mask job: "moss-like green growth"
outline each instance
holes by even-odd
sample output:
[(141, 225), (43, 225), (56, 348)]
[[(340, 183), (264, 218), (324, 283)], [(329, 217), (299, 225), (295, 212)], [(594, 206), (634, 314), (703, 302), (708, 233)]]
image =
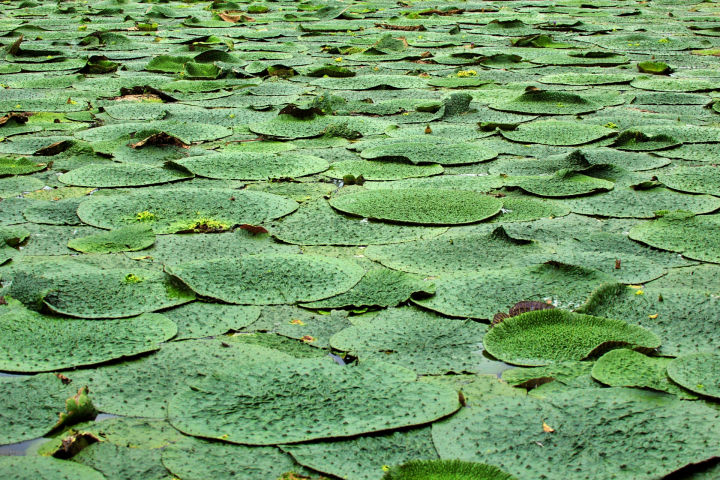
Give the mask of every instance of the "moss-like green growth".
[(382, 480), (515, 480), (516, 478), (497, 467), (481, 463), (467, 462), (459, 460), (416, 460), (390, 468), (382, 478)]

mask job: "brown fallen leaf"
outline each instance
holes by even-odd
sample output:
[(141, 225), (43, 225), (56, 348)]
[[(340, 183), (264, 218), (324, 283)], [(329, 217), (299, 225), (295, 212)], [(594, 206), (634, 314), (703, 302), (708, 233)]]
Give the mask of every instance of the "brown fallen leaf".
[(243, 224), (236, 227), (247, 231), (253, 235), (263, 234), (267, 234), (269, 232), (264, 228), (265, 227), (248, 224)]
[(157, 146), (175, 146), (181, 148), (188, 149), (190, 146), (178, 138), (163, 132), (159, 132), (148, 137), (136, 143), (129, 144), (130, 148), (136, 149), (144, 147), (148, 145)]
[(375, 26), (381, 28), (389, 30), (408, 31), (424, 31), (427, 29), (422, 25), (410, 25), (406, 26), (400, 25), (394, 25), (383, 23), (376, 23)]

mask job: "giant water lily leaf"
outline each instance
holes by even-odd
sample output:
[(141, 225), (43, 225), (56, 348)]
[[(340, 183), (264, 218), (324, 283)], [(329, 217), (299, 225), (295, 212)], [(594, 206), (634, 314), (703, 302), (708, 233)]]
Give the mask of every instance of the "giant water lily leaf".
[(168, 472), (161, 462), (161, 449), (148, 449), (133, 447), (121, 446), (105, 442), (96, 442), (83, 449), (73, 457), (72, 461), (91, 468), (104, 474), (106, 478), (131, 478), (160, 479), (167, 478)]
[(720, 182), (718, 181), (717, 168), (713, 166), (700, 166), (698, 167), (680, 167), (658, 174), (658, 180), (666, 186), (678, 191), (694, 193), (702, 193), (720, 196)]
[[(202, 380), (192, 382), (193, 388), (181, 389), (169, 402), (168, 416), (171, 423), (183, 433), (251, 445), (270, 445), (353, 435), (427, 423), (454, 412), (459, 406), (456, 391), (416, 381), (411, 371), (380, 363), (368, 362), (353, 366), (341, 366), (329, 359), (298, 359), (292, 362), (266, 362), (247, 369), (217, 371)], [(285, 409), (297, 411), (297, 404), (303, 405), (304, 416), (277, 414)], [(277, 420), (272, 425), (267, 423), (268, 410), (275, 413)], [(242, 422), (228, 424), (228, 418), (242, 417)], [(317, 383), (306, 383), (308, 374), (317, 379)], [(407, 401), (412, 401), (413, 409), (407, 409)], [(336, 390), (344, 392), (342, 396), (333, 395)]]
[(368, 271), (356, 285), (346, 292), (326, 299), (303, 304), (302, 306), (308, 308), (326, 309), (331, 308), (375, 306), (386, 307), (395, 306), (407, 300), (415, 293), (425, 294), (434, 292), (434, 286), (431, 282), (423, 280), (420, 276), (383, 268), (375, 268)]
[[(521, 479), (529, 480), (543, 476), (549, 479), (561, 479), (569, 476), (585, 479), (608, 479), (613, 478), (650, 479), (673, 472), (687, 465), (700, 462), (717, 455), (712, 439), (719, 433), (720, 421), (714, 409), (696, 402), (684, 402), (626, 389), (604, 389), (574, 390), (549, 396), (545, 401), (529, 397), (491, 399), (481, 406), (465, 409), (449, 420), (433, 425), (433, 439), (441, 458), (457, 458), (496, 465)], [(615, 452), (600, 463), (597, 459), (606, 451)], [(583, 454), (577, 455), (578, 447)]]
[(250, 224), (255, 225), (290, 213), (298, 207), (295, 201), (263, 192), (241, 191), (215, 188), (203, 189), (167, 189), (138, 190), (122, 195), (122, 203), (113, 195), (92, 197), (81, 204), (78, 209), (78, 215), (83, 222), (102, 228), (110, 229), (139, 224), (149, 226), (156, 233), (172, 233), (180, 231), (188, 231), (227, 230), (237, 224)]
[(165, 343), (158, 352), (142, 358), (89, 370), (80, 370), (67, 374), (74, 384), (88, 385), (92, 393), (93, 402), (100, 411), (118, 415), (165, 419), (168, 397), (177, 389), (187, 384), (189, 380), (203, 376), (212, 371), (231, 368), (236, 370), (240, 365), (294, 358), (277, 350), (236, 342), (227, 342), (228, 347), (218, 340), (189, 340), (182, 342)]
[(620, 345), (649, 349), (657, 348), (660, 344), (660, 338), (650, 331), (618, 320), (571, 313), (560, 309), (550, 309), (530, 312), (504, 320), (490, 329), (483, 339), (486, 350), (496, 358), (515, 365), (536, 366), (561, 361), (582, 360), (603, 347), (610, 348)]
[(481, 143), (443, 141), (439, 139), (422, 137), (418, 139), (410, 139), (394, 140), (386, 144), (382, 144), (363, 149), (360, 155), (363, 159), (384, 159), (403, 158), (415, 164), (425, 164), (438, 163), (442, 165), (450, 165), (476, 163), (490, 160), (496, 157), (497, 153), (488, 146)]
[(192, 173), (178, 169), (136, 164), (92, 164), (72, 170), (60, 176), (58, 180), (68, 185), (98, 187), (119, 187), (151, 185), (165, 183), (192, 178)]
[(475, 478), (489, 480), (516, 480), (516, 478), (497, 467), (487, 464), (472, 462), (466, 462), (459, 460), (415, 460), (390, 468), (382, 480), (414, 480), (424, 478), (431, 478), (441, 480), (448, 480), (460, 478)]
[(505, 131), (501, 129), (501, 134), (506, 138), (517, 142), (534, 143), (540, 143), (546, 145), (551, 145), (568, 146), (585, 144), (616, 134), (613, 130), (602, 126), (575, 122), (547, 120), (521, 124), (517, 129)]
[(670, 213), (652, 221), (648, 221), (634, 225), (629, 234), (632, 239), (661, 249), (679, 252), (688, 258), (720, 263), (720, 238), (717, 234), (717, 226), (720, 219), (713, 215), (697, 216), (689, 212), (678, 211)]
[(720, 345), (716, 337), (717, 325), (715, 318), (715, 312), (718, 307), (718, 299), (705, 293), (681, 288), (676, 290), (667, 288), (651, 289), (640, 289), (619, 285), (608, 285), (597, 289), (579, 311), (592, 315), (623, 319), (628, 322), (647, 328), (661, 337), (663, 341), (660, 351), (663, 355), (682, 355), (699, 351), (715, 351)]
[(318, 157), (307, 155), (284, 154), (278, 155), (244, 152), (236, 153), (218, 153), (196, 156), (174, 162), (197, 175), (210, 178), (246, 180), (262, 180), (288, 177), (292, 178), (305, 176), (321, 172), (328, 168), (328, 162)]
[(330, 345), (335, 349), (348, 352), (362, 361), (368, 359), (379, 360), (409, 368), (420, 374), (435, 374), (471, 372), (477, 372), (482, 356), (481, 339), (487, 327), (474, 321), (453, 320), (447, 319), (435, 314), (414, 309), (405, 308), (398, 310), (390, 310), (361, 325), (348, 328), (337, 333), (330, 338)]
[(568, 199), (565, 204), (575, 213), (608, 217), (629, 218), (654, 218), (656, 211), (681, 209), (696, 213), (708, 213), (720, 208), (720, 200), (716, 197), (708, 195), (686, 195), (661, 187), (654, 187), (646, 189), (635, 189), (627, 187), (618, 186), (609, 192), (583, 197)]
[(716, 399), (720, 398), (720, 387), (717, 381), (720, 371), (720, 356), (716, 353), (702, 352), (700, 353), (685, 355), (672, 360), (667, 366), (667, 373), (672, 381), (689, 390), (698, 394)]
[(359, 282), (364, 272), (357, 264), (328, 257), (304, 255), (250, 255), (238, 258), (228, 257), (177, 264), (167, 268), (168, 272), (179, 279), (200, 295), (217, 299), (228, 303), (256, 305), (295, 303), (301, 301), (308, 302), (322, 299), (346, 292)]
[(539, 259), (545, 250), (535, 242), (511, 238), (501, 226), (487, 234), (470, 233), (448, 233), (431, 239), (408, 242), (399, 245), (371, 246), (364, 252), (366, 256), (388, 267), (398, 270), (427, 275), (452, 274), (458, 272), (474, 272), (480, 269), (499, 268), (514, 265), (521, 266)]
[(74, 250), (86, 253), (114, 253), (126, 251), (135, 251), (142, 250), (151, 246), (155, 241), (155, 236), (150, 227), (143, 225), (131, 225), (129, 226), (110, 231), (84, 237), (74, 238), (68, 242), (68, 247)]
[(438, 278), (435, 282), (436, 286), (436, 294), (430, 298), (412, 300), (417, 304), (449, 316), (490, 319), (499, 311), (505, 311), (520, 300), (534, 300), (555, 302), (562, 306), (571, 308), (582, 304), (595, 289), (604, 283), (612, 281), (612, 277), (594, 270), (554, 263), (549, 263), (526, 267), (513, 267), (502, 269), (488, 270), (470, 274), (462, 273)]
[[(159, 348), (159, 343), (167, 340), (176, 334), (177, 326), (161, 314), (146, 314), (129, 319), (100, 321), (80, 319), (68, 319), (40, 314), (20, 306), (14, 306), (0, 314), (1, 333), (5, 354), (0, 361), (0, 370), (18, 372), (43, 372), (99, 363), (118, 358), (140, 354)], [(106, 342), (108, 330), (113, 332), (113, 342)]]
[(400, 464), (413, 459), (438, 459), (432, 440), (430, 428), (424, 427), (382, 434), (366, 435), (344, 440), (320, 441), (281, 446), (283, 450), (288, 452), (300, 463), (315, 470), (351, 480), (380, 480), (385, 473), (386, 466)]
[(102, 473), (90, 467), (71, 461), (66, 461), (51, 457), (33, 456), (3, 456), (0, 460), (0, 475), (9, 478), (14, 478), (20, 480), (105, 480), (106, 478)]
[(443, 225), (475, 223), (496, 215), (502, 207), (502, 202), (495, 198), (469, 191), (436, 189), (394, 189), (372, 190), (333, 197), (330, 201), (330, 205), (341, 211), (364, 217), (414, 224), (435, 225)]
[(437, 164), (415, 165), (411, 165), (406, 163), (393, 161), (368, 161), (347, 160), (333, 163), (325, 174), (331, 178), (342, 179), (347, 176), (357, 177), (361, 176), (366, 180), (396, 180), (417, 177), (423, 177), (442, 174), (444, 170), (442, 166)]
[(177, 334), (173, 340), (181, 340), (193, 338), (203, 338), (211, 336), (220, 335), (232, 330), (239, 330), (253, 323), (260, 316), (260, 308), (252, 306), (226, 305), (201, 302), (194, 302), (169, 310), (164, 311), (163, 314), (177, 325)]
[(558, 91), (552, 91), (536, 89), (528, 89), (525, 93), (507, 102), (496, 103), (490, 104), (491, 108), (503, 111), (518, 113), (562, 115), (569, 115), (592, 112), (603, 107), (598, 104), (579, 95)]
[(615, 387), (641, 387), (675, 394), (682, 398), (696, 398), (670, 381), (667, 371), (668, 365), (674, 360), (664, 357), (650, 357), (629, 349), (616, 349), (608, 352), (598, 359), (592, 367), (592, 377), (607, 385)]
[[(10, 444), (33, 439), (43, 435), (51, 431), (58, 420), (58, 414), (64, 410), (66, 399), (77, 393), (78, 385), (65, 385), (59, 378), (52, 374), (42, 374), (33, 376), (6, 376), (0, 377), (0, 388), (3, 408), (0, 412), (0, 444)], [(14, 475), (7, 471), (8, 479)], [(4, 459), (13, 457), (1, 457)]]
[(270, 478), (279, 478), (284, 474), (299, 470), (298, 466), (289, 455), (282, 452), (277, 447), (265, 446), (252, 446), (239, 445), (221, 442), (212, 442), (191, 437), (185, 437), (180, 441), (170, 445), (162, 451), (162, 463), (174, 475), (187, 480), (201, 480), (209, 477), (220, 478), (228, 473), (241, 471), (244, 477), (249, 480), (264, 480)]

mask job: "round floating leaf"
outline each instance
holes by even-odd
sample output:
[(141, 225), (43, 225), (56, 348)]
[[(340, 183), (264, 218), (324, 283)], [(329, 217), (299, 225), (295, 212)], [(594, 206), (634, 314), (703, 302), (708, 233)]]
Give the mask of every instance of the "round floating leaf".
[(354, 116), (319, 116), (309, 119), (299, 119), (287, 114), (282, 114), (269, 121), (262, 123), (252, 123), (247, 127), (254, 133), (271, 137), (295, 139), (318, 137), (323, 135), (353, 139), (363, 136), (382, 133), (389, 125), (385, 122), (373, 119)]
[(164, 343), (158, 352), (140, 359), (101, 367), (90, 370), (80, 370), (66, 373), (73, 380), (73, 384), (88, 385), (92, 394), (93, 404), (103, 412), (118, 415), (165, 419), (168, 399), (178, 388), (182, 388), (193, 379), (207, 375), (208, 371), (227, 369), (238, 369), (240, 365), (277, 360), (290, 360), (294, 358), (277, 350), (238, 342), (222, 342), (218, 340), (188, 340), (181, 342)]
[(427, 275), (452, 274), (458, 272), (473, 273), (477, 271), (515, 265), (519, 266), (535, 262), (545, 250), (536, 243), (525, 240), (517, 240), (508, 236), (503, 227), (498, 227), (490, 233), (449, 233), (430, 239), (404, 243), (399, 245), (379, 246), (371, 246), (364, 251), (366, 256), (392, 269)]
[(133, 122), (112, 124), (83, 130), (75, 134), (76, 138), (91, 142), (99, 142), (119, 139), (134, 134), (140, 138), (146, 138), (154, 133), (162, 132), (178, 139), (188, 145), (194, 142), (217, 140), (231, 135), (233, 130), (217, 124), (191, 123), (163, 120), (140, 123)]
[(658, 180), (666, 186), (670, 188), (684, 192), (712, 194), (710, 195), (720, 196), (720, 181), (718, 173), (720, 169), (714, 166), (699, 166), (695, 167), (677, 167), (666, 172), (660, 171), (657, 176)]
[(16, 196), (28, 192), (39, 190), (45, 186), (44, 182), (36, 178), (28, 176), (15, 176), (13, 177), (0, 178), (0, 199), (4, 199)]
[(652, 135), (647, 135), (641, 131), (633, 130), (627, 130), (620, 133), (615, 139), (611, 146), (620, 150), (639, 151), (647, 151), (662, 150), (672, 148), (678, 146), (681, 142), (669, 135), (664, 134)]
[(571, 313), (560, 309), (551, 309), (530, 312), (506, 319), (489, 330), (483, 340), (486, 350), (495, 357), (505, 362), (517, 365), (532, 366), (544, 365), (555, 362), (575, 360), (582, 360), (600, 349), (622, 345), (652, 349), (659, 347), (660, 339), (654, 333), (641, 327), (630, 325), (620, 320)]
[(550, 395), (543, 400), (527, 397), (491, 399), (477, 407), (464, 409), (449, 420), (433, 425), (433, 440), (441, 457), (489, 463), (497, 466), (521, 479), (535, 479), (544, 477), (550, 480), (569, 478), (587, 480), (606, 479), (649, 480), (669, 474), (687, 465), (701, 462), (717, 455), (718, 449), (714, 440), (720, 432), (720, 416), (716, 410), (698, 402), (689, 402), (630, 389), (611, 388), (607, 389), (575, 389)]
[(162, 461), (165, 466), (173, 475), (186, 480), (204, 480), (210, 478), (220, 479), (225, 477), (232, 472), (242, 472), (243, 479), (252, 480), (263, 480), (279, 478), (286, 473), (298, 470), (298, 466), (289, 455), (285, 454), (275, 447), (249, 446), (218, 442), (212, 442), (191, 437), (184, 437), (181, 441), (168, 446), (162, 451)]
[(601, 383), (614, 387), (636, 387), (647, 388), (677, 395), (682, 398), (691, 399), (697, 398), (671, 382), (668, 378), (667, 368), (672, 359), (664, 357), (650, 357), (629, 349), (616, 349), (608, 352), (598, 359), (592, 368), (592, 377)]
[(349, 439), (320, 442), (311, 442), (282, 446), (283, 450), (288, 452), (300, 463), (315, 470), (351, 480), (380, 480), (387, 466), (400, 464), (413, 459), (438, 459), (432, 440), (430, 427), (423, 427), (383, 434), (365, 435)]
[(16, 480), (106, 480), (106, 477), (101, 473), (93, 468), (71, 461), (49, 457), (35, 456), (2, 456), (0, 459), (0, 475), (4, 478), (12, 478)]
[(513, 368), (503, 371), (501, 376), (502, 380), (513, 386), (528, 389), (532, 389), (543, 385), (550, 382), (555, 382), (572, 387), (579, 388), (586, 388), (598, 385), (592, 378), (590, 374), (594, 362), (586, 361), (566, 361), (552, 363), (544, 366), (525, 368)]
[(682, 253), (685, 257), (709, 262), (720, 263), (720, 217), (713, 215), (696, 216), (689, 212), (679, 211), (667, 214), (655, 220), (638, 223), (630, 229), (629, 235), (631, 239), (662, 249)]
[(195, 297), (193, 293), (180, 285), (163, 272), (138, 268), (74, 270), (70, 269), (65, 273), (45, 274), (46, 282), (42, 300), (53, 312), (81, 318), (118, 318), (129, 317), (193, 301)]
[(81, 223), (76, 213), (78, 206), (82, 199), (76, 198), (69, 198), (60, 200), (46, 201), (40, 200), (32, 202), (29, 207), (23, 211), (23, 216), (30, 222), (41, 224), (54, 225), (77, 225)]
[(124, 194), (120, 198), (116, 195), (94, 196), (83, 202), (78, 209), (78, 215), (84, 223), (102, 228), (115, 229), (130, 225), (139, 224), (151, 227), (155, 233), (171, 233), (187, 230), (199, 230), (214, 228), (220, 230), (228, 229), (237, 224), (247, 224), (256, 225), (285, 215), (295, 210), (298, 204), (292, 200), (268, 193), (251, 191), (210, 188), (204, 189), (175, 188), (139, 190)]
[(517, 195), (519, 196), (507, 196), (502, 199), (503, 203), (503, 208), (498, 216), (492, 219), (490, 223), (526, 222), (546, 218), (553, 218), (560, 217), (570, 214), (569, 208), (565, 207), (563, 203), (548, 199), (543, 199), (533, 198)]
[(590, 85), (600, 85), (622, 83), (628, 83), (634, 79), (636, 75), (620, 73), (571, 73), (562, 73), (546, 75), (537, 80), (546, 84), (575, 85), (579, 86)]
[(110, 231), (84, 237), (74, 238), (68, 242), (68, 247), (74, 250), (86, 253), (113, 253), (129, 251), (138, 251), (150, 247), (155, 241), (155, 235), (150, 227), (143, 225), (132, 225)]
[(491, 104), (490, 107), (497, 110), (506, 111), (518, 113), (561, 115), (572, 115), (592, 112), (602, 108), (602, 105), (598, 104), (579, 95), (558, 91), (551, 91), (535, 89), (530, 89), (518, 97), (506, 102)]
[(539, 143), (545, 145), (553, 145), (566, 146), (586, 144), (615, 134), (614, 130), (602, 126), (583, 123), (579, 121), (574, 122), (550, 120), (546, 120), (520, 124), (515, 130), (499, 130), (505, 138), (518, 142), (531, 143)]
[(226, 257), (178, 264), (166, 268), (168, 272), (179, 278), (194, 291), (203, 296), (214, 298), (230, 303), (263, 305), (268, 304), (285, 304), (303, 301), (308, 302), (330, 297), (350, 290), (363, 277), (364, 271), (357, 263), (327, 257), (304, 255), (250, 255), (237, 258)]
[(552, 175), (513, 176), (505, 179), (505, 186), (516, 186), (529, 193), (545, 197), (569, 197), (583, 195), (594, 192), (611, 190), (615, 187), (613, 182), (577, 173), (570, 170), (561, 170)]
[(713, 351), (720, 348), (720, 340), (716, 318), (720, 302), (717, 298), (708, 294), (685, 289), (639, 289), (616, 284), (611, 284), (598, 289), (588, 300), (587, 304), (578, 310), (583, 313), (612, 318), (620, 318), (653, 331), (664, 340), (660, 352), (664, 355), (676, 356), (701, 351)]
[(177, 326), (178, 333), (174, 340), (181, 340), (193, 338), (201, 338), (223, 334), (233, 330), (239, 330), (255, 322), (260, 315), (260, 308), (252, 306), (229, 305), (199, 302), (194, 302), (163, 312), (165, 316), (173, 321)]
[(180, 169), (130, 163), (116, 164), (110, 163), (108, 164), (91, 164), (70, 171), (59, 176), (58, 180), (68, 185), (98, 187), (118, 187), (151, 185), (177, 181), (192, 178), (193, 175)]
[(246, 152), (224, 152), (190, 157), (173, 162), (186, 168), (193, 173), (199, 176), (218, 179), (261, 180), (289, 177), (290, 178), (300, 177), (325, 171), (328, 167), (328, 162), (319, 157), (308, 155), (284, 154), (280, 155)]
[(420, 480), (424, 479), (443, 480), (516, 480), (516, 478), (497, 467), (481, 463), (469, 462), (458, 460), (415, 460), (404, 464), (393, 467), (383, 476), (381, 480)]
[(671, 361), (667, 367), (667, 373), (672, 380), (681, 386), (689, 390), (698, 394), (716, 399), (720, 399), (720, 382), (717, 381), (720, 377), (720, 357), (717, 353), (701, 352), (679, 357)]
[(520, 300), (551, 301), (569, 309), (581, 305), (595, 289), (604, 283), (613, 281), (612, 277), (594, 270), (553, 263), (549, 263), (527, 267), (518, 267), (441, 277), (435, 281), (436, 287), (435, 295), (427, 299), (413, 299), (414, 303), (450, 316), (490, 319), (499, 311), (505, 311)]
[(334, 197), (330, 201), (330, 205), (338, 210), (360, 216), (406, 223), (433, 225), (446, 225), (472, 223), (481, 221), (497, 214), (502, 207), (502, 202), (496, 198), (469, 191), (422, 188), (416, 189), (396, 189), (370, 190)]
[(341, 308), (351, 306), (359, 307), (370, 306), (388, 307), (397, 305), (408, 300), (412, 294), (420, 292), (429, 293), (434, 293), (434, 285), (417, 276), (393, 270), (382, 268), (375, 268), (368, 271), (356, 285), (346, 292), (323, 300), (302, 304), (306, 308), (322, 309)]
[[(58, 421), (58, 414), (65, 410), (65, 400), (77, 392), (78, 385), (65, 386), (54, 374), (41, 374), (33, 376), (0, 376), (0, 395), (2, 407), (0, 411), (0, 444), (5, 445), (33, 439), (41, 436), (51, 431)], [(17, 472), (7, 472), (0, 474), (6, 478), (15, 478)], [(19, 458), (0, 456), (0, 460), (7, 458)], [(4, 469), (0, 465), (0, 472)]]
[[(343, 437), (427, 423), (450, 414), (459, 408), (456, 391), (448, 388), (417, 382), (410, 371), (379, 363), (370, 362), (352, 366), (342, 366), (327, 358), (317, 359), (296, 359), (292, 363), (282, 362), (257, 364), (250, 368), (218, 371), (201, 380), (191, 381), (192, 388), (181, 389), (169, 402), (168, 414), (170, 422), (183, 433), (251, 445), (270, 445), (336, 437)], [(302, 415), (298, 415), (297, 405), (303, 405)], [(275, 419), (271, 424), (266, 421), (270, 417)]]
[(660, 187), (655, 187), (647, 189), (637, 189), (617, 187), (610, 192), (584, 197), (568, 199), (565, 203), (573, 212), (588, 215), (625, 218), (654, 218), (657, 211), (682, 209), (697, 213), (704, 213), (711, 212), (720, 208), (720, 201), (717, 197), (706, 195), (688, 195)]
[(639, 89), (656, 91), (677, 92), (694, 92), (716, 90), (720, 88), (715, 79), (705, 78), (688, 78), (670, 77), (648, 76), (641, 76), (631, 82), (631, 86)]
[(168, 478), (168, 472), (161, 462), (161, 450), (122, 446), (104, 442), (97, 442), (88, 446), (72, 457), (72, 461), (99, 471), (111, 479), (134, 479), (163, 480)]
[(347, 160), (333, 163), (325, 174), (327, 176), (332, 178), (341, 179), (349, 175), (356, 177), (362, 176), (366, 180), (372, 181), (377, 180), (396, 180), (417, 177), (424, 177), (442, 174), (444, 170), (442, 166), (437, 164), (417, 165), (410, 165), (406, 163), (390, 161), (369, 161)]
[[(100, 321), (80, 319), (70, 319), (43, 315), (20, 306), (16, 306), (0, 314), (0, 339), (3, 345), (4, 354), (0, 361), (0, 370), (16, 372), (42, 372), (95, 364), (118, 358), (135, 355), (158, 349), (160, 343), (174, 336), (177, 331), (176, 325), (161, 314), (146, 314), (129, 319)], [(112, 332), (112, 342), (108, 341), (108, 332)]]
[(486, 330), (486, 326), (470, 320), (450, 320), (429, 312), (408, 308), (384, 311), (378, 316), (357, 326), (352, 326), (337, 333), (330, 338), (330, 345), (335, 349), (347, 352), (362, 360), (378, 360), (409, 368), (422, 375), (435, 375), (449, 373), (478, 372), (482, 357), (481, 339)]
[(46, 163), (41, 163), (35, 160), (24, 157), (0, 157), (0, 175), (23, 175), (33, 173), (47, 168), (48, 164)]
[(415, 164), (431, 164), (452, 165), (476, 163), (491, 160), (499, 154), (483, 143), (479, 143), (444, 141), (438, 138), (419, 137), (414, 139), (405, 138), (363, 149), (360, 155), (363, 159), (403, 158)]
[(312, 81), (310, 84), (322, 88), (337, 90), (364, 90), (373, 89), (381, 87), (388, 87), (396, 89), (401, 89), (422, 88), (426, 86), (427, 79), (405, 75), (384, 75), (376, 74), (374, 75), (364, 75), (345, 78), (341, 78), (327, 77)]

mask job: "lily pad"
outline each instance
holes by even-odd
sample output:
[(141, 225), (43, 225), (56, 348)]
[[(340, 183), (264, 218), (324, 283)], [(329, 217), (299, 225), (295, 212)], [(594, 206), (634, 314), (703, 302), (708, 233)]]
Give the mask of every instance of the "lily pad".
[(506, 138), (517, 142), (532, 143), (538, 143), (546, 145), (553, 145), (566, 146), (586, 144), (615, 134), (614, 130), (602, 126), (576, 122), (549, 120), (537, 121), (521, 124), (517, 129), (505, 131), (501, 129), (500, 133)]
[(720, 224), (720, 218), (713, 215), (696, 216), (689, 212), (679, 211), (664, 215), (658, 219), (637, 224), (630, 229), (629, 235), (632, 239), (661, 249), (679, 252), (688, 258), (712, 262), (720, 264), (720, 237), (717, 232)]
[(442, 277), (435, 280), (436, 292), (434, 296), (427, 299), (414, 299), (413, 302), (423, 307), (451, 316), (484, 319), (490, 319), (499, 311), (504, 311), (519, 301), (526, 300), (548, 301), (556, 303), (563, 307), (570, 308), (581, 305), (595, 289), (604, 283), (612, 282), (612, 277), (594, 270), (554, 263), (550, 263), (527, 267), (512, 267), (503, 269), (489, 270), (470, 274), (464, 273)]
[(341, 179), (349, 175), (356, 177), (361, 176), (366, 180), (370, 181), (379, 180), (396, 180), (417, 177), (424, 177), (442, 174), (444, 170), (442, 166), (438, 164), (411, 165), (406, 163), (391, 161), (368, 161), (346, 160), (333, 163), (325, 173), (325, 175), (332, 178)]
[(720, 371), (720, 357), (717, 353), (701, 352), (700, 353), (685, 355), (672, 360), (667, 367), (667, 373), (674, 382), (687, 389), (697, 394), (716, 399), (720, 398), (720, 386), (718, 382)]
[(328, 167), (328, 162), (321, 158), (309, 155), (282, 154), (276, 155), (246, 152), (228, 152), (189, 157), (175, 162), (197, 175), (210, 178), (223, 179), (252, 180), (260, 180), (280, 178), (292, 178), (305, 176), (325, 171)]
[(142, 250), (151, 246), (155, 241), (155, 235), (150, 227), (143, 225), (131, 225), (119, 229), (88, 236), (84, 237), (74, 238), (68, 242), (68, 247), (81, 252), (88, 253), (114, 253), (128, 251), (135, 251)]
[[(270, 445), (328, 438), (344, 437), (365, 433), (427, 423), (452, 413), (459, 408), (456, 391), (450, 389), (414, 381), (416, 376), (410, 371), (374, 362), (365, 363), (355, 366), (341, 366), (329, 359), (301, 359), (291, 362), (267, 362), (255, 365), (250, 369), (222, 370), (189, 384), (193, 387), (180, 390), (169, 402), (168, 417), (173, 426), (187, 434), (249, 445)], [(298, 403), (304, 406), (304, 415), (281, 414), (282, 410), (297, 411)], [(267, 424), (268, 411), (274, 412), (275, 423)], [(227, 422), (231, 417), (242, 417), (242, 422)], [(308, 375), (318, 382), (307, 383)], [(340, 396), (334, 395), (335, 390), (345, 392)], [(413, 408), (407, 409), (408, 402), (412, 402)]]
[(504, 320), (490, 329), (483, 339), (486, 350), (496, 358), (515, 365), (536, 366), (563, 361), (582, 360), (604, 348), (614, 348), (621, 345), (637, 348), (654, 349), (660, 346), (660, 338), (649, 330), (614, 319), (575, 314), (558, 309), (550, 309), (530, 312)]
[(237, 224), (250, 224), (254, 225), (286, 215), (297, 208), (297, 202), (276, 195), (260, 192), (211, 188), (201, 189), (152, 189), (135, 191), (122, 195), (122, 201), (113, 195), (91, 197), (79, 206), (78, 215), (84, 223), (102, 228), (113, 229), (140, 224), (148, 226), (156, 233), (171, 233), (188, 230), (201, 231), (208, 228), (219, 230), (226, 230)]
[(58, 180), (68, 185), (98, 187), (118, 187), (152, 185), (177, 181), (192, 178), (192, 174), (179, 169), (138, 164), (125, 163), (123, 164), (94, 164), (81, 167), (70, 171), (59, 176)]
[(0, 475), (7, 478), (13, 478), (19, 480), (104, 480), (107, 478), (103, 474), (96, 470), (87, 466), (74, 462), (61, 460), (56, 458), (36, 456), (4, 456), (0, 458)]
[(497, 214), (502, 206), (502, 202), (495, 198), (469, 191), (420, 188), (416, 189), (371, 190), (334, 197), (330, 200), (330, 205), (338, 210), (360, 216), (405, 223), (431, 225), (447, 225), (479, 222)]
[(364, 272), (357, 264), (328, 257), (304, 255), (250, 255), (241, 257), (228, 257), (177, 264), (166, 268), (169, 273), (178, 278), (198, 294), (230, 303), (264, 305), (315, 301), (346, 292), (359, 282)]
[(572, 115), (593, 112), (602, 108), (603, 106), (576, 94), (559, 91), (555, 91), (535, 89), (528, 89), (525, 93), (509, 101), (496, 103), (492, 103), (490, 107), (497, 110), (519, 113), (554, 115)]

